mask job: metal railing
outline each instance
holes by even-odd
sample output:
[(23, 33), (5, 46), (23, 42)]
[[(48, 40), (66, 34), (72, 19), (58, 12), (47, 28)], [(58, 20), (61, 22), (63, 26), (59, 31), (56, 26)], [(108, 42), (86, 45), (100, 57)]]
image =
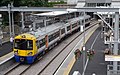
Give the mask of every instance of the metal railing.
[(120, 75), (120, 65), (117, 66), (117, 71), (115, 70), (113, 70), (113, 65), (107, 65), (107, 75)]

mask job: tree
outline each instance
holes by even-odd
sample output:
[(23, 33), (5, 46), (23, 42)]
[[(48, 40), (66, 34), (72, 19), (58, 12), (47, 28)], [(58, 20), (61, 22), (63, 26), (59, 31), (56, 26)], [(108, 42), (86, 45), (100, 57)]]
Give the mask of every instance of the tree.
[(11, 0), (0, 0), (0, 6), (7, 6), (9, 4)]

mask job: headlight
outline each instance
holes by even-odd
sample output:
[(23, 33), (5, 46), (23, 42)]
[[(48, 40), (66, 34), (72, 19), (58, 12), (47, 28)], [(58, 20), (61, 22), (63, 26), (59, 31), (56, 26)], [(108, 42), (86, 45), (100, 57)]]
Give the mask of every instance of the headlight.
[(18, 55), (18, 51), (15, 51), (14, 54), (17, 55)]
[(27, 55), (31, 56), (33, 53), (31, 52), (30, 51)]

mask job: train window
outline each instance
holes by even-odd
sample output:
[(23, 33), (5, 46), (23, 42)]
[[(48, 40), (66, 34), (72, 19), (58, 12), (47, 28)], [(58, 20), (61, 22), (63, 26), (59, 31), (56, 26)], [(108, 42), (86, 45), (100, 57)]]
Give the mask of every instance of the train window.
[(32, 40), (28, 40), (27, 43), (27, 47), (28, 49), (32, 49), (33, 47), (33, 41)]
[(44, 38), (40, 40), (39, 41), (40, 47), (43, 47), (45, 44), (45, 38)]
[(77, 23), (74, 23), (72, 26), (72, 28), (75, 28), (77, 25)]
[(84, 20), (82, 20), (82, 24), (84, 24)]
[(33, 41), (32, 40), (20, 39), (15, 39), (15, 41), (14, 45), (15, 49), (26, 50), (33, 50)]
[(70, 29), (70, 26), (67, 26), (67, 31), (71, 30)]
[(65, 29), (64, 27), (61, 31), (61, 34), (65, 33)]
[(80, 21), (78, 21), (78, 25), (81, 25)]
[(58, 30), (55, 34), (55, 38), (59, 37), (59, 32)]
[(39, 41), (36, 41), (36, 44), (38, 48), (40, 48)]
[(46, 22), (46, 26), (48, 26), (52, 24), (52, 22), (48, 21)]
[(49, 38), (49, 42), (51, 42), (53, 40), (52, 36), (54, 35), (49, 35), (48, 38)]
[(59, 37), (60, 33), (59, 35), (59, 31), (56, 32), (48, 36), (49, 38), (49, 42), (50, 42), (56, 38)]
[(85, 22), (87, 22), (87, 19), (85, 19)]
[(41, 23), (36, 23), (37, 28), (38, 28), (41, 27), (39, 28), (45, 27), (43, 22), (39, 22)]
[(45, 38), (42, 39), (37, 41), (36, 40), (37, 47), (40, 48), (44, 46), (45, 44)]
[(57, 17), (54, 19), (54, 23), (56, 23), (60, 21), (60, 19), (61, 18)]

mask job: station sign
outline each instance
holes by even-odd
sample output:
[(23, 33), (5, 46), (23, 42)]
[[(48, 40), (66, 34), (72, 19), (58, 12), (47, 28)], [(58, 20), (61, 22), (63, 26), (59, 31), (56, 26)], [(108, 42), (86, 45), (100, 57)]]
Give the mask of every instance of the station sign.
[(105, 61), (120, 61), (120, 55), (105, 55)]

